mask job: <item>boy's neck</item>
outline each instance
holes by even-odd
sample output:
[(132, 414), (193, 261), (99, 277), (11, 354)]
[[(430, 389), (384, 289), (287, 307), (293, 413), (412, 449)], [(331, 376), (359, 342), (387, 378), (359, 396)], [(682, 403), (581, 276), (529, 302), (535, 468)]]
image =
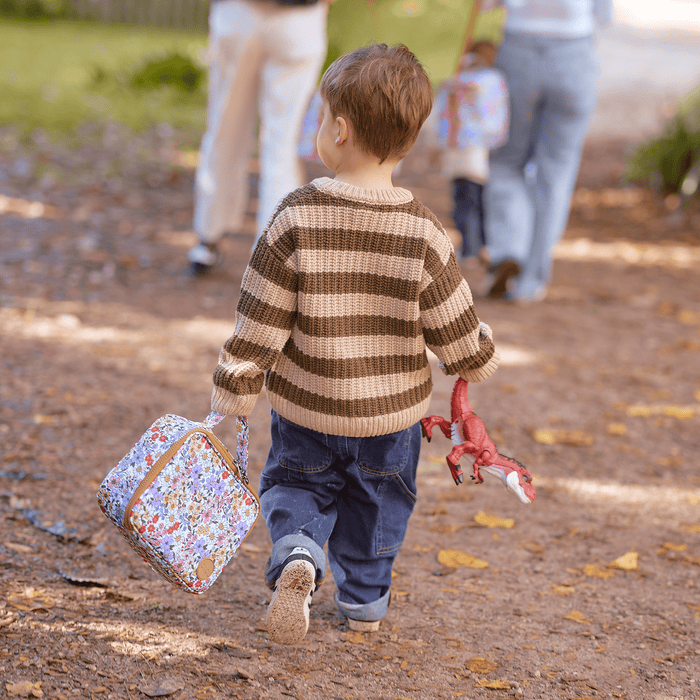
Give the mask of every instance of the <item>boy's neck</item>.
[(392, 189), (394, 186), (392, 180), (392, 174), (397, 164), (397, 161), (385, 161), (381, 164), (374, 160), (370, 160), (362, 158), (353, 163), (348, 163), (341, 166), (335, 173), (335, 180), (347, 184), (364, 189)]

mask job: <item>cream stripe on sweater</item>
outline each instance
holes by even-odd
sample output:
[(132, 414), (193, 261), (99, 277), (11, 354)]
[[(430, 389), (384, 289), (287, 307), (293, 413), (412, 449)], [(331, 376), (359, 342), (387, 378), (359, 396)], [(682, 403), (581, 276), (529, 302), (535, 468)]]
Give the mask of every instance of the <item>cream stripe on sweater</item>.
[(426, 346), (435, 352), (449, 374), (459, 374), (468, 381), (481, 381), (494, 372), (499, 362), (491, 336), (476, 316), (469, 287), (460, 274), (450, 241), (437, 219), (405, 189), (365, 190), (323, 177), (289, 194), (281, 203), (255, 250), (243, 279), (234, 334), (223, 347), (214, 376), (212, 409), (228, 414), (250, 414), (265, 379), (270, 405), (290, 422), (321, 432), (358, 437), (380, 435), (404, 429), (418, 422), (428, 408), (432, 387)]

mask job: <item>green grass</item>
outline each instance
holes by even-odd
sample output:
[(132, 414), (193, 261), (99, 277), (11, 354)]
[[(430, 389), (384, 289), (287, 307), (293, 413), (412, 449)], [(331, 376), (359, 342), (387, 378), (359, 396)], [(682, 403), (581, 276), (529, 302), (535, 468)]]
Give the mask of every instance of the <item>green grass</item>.
[[(136, 131), (166, 120), (177, 127), (201, 132), (204, 125), (206, 101), (205, 89), (189, 94), (168, 86), (153, 90), (135, 90), (121, 83), (120, 77), (130, 75), (148, 58), (175, 52), (190, 56), (197, 61), (208, 40), (205, 34), (147, 28), (63, 21), (31, 22), (1, 19), (0, 28), (0, 124), (16, 124), (26, 133), (40, 126), (50, 132), (69, 132), (85, 121), (117, 121)], [(98, 69), (109, 77), (98, 85), (93, 79)]]
[[(28, 21), (0, 18), (0, 125), (15, 124), (25, 135), (40, 127), (51, 133), (71, 134), (84, 121), (103, 123), (112, 119), (137, 132), (164, 121), (191, 134), (194, 143), (201, 136), (206, 117), (206, 83), (191, 94), (167, 85), (153, 90), (138, 90), (128, 84), (129, 78), (148, 59), (178, 53), (200, 63), (208, 41), (205, 33), (67, 21)], [(415, 52), (436, 85), (453, 71), (464, 35), (472, 0), (338, 0), (329, 13), (329, 62), (340, 54), (374, 40), (391, 44), (403, 42)], [(500, 39), (500, 12), (492, 12), (481, 16), (476, 32), (477, 38)], [(95, 82), (98, 71), (106, 79)]]

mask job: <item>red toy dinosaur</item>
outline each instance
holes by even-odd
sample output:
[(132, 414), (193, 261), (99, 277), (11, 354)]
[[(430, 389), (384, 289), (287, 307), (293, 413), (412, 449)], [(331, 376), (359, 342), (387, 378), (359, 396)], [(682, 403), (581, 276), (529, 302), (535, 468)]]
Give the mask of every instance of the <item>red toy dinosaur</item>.
[(437, 425), (446, 437), (452, 440), (453, 449), (446, 459), (454, 480), (457, 485), (463, 482), (463, 473), (459, 465), (460, 458), (467, 452), (474, 457), (472, 478), (478, 483), (484, 482), (479, 469), (501, 479), (506, 489), (511, 491), (524, 503), (532, 503), (536, 496), (530, 473), (523, 465), (513, 459), (499, 454), (482, 421), (475, 413), (468, 399), (468, 382), (459, 377), (455, 384), (451, 399), (451, 422), (439, 416), (429, 416), (421, 419), (422, 435), (430, 441), (433, 429)]

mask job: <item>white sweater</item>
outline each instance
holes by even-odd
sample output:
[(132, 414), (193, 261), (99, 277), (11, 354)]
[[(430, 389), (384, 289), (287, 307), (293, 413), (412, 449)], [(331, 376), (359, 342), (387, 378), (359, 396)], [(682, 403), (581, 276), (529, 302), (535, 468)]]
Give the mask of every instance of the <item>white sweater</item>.
[(591, 36), (597, 28), (608, 25), (612, 17), (612, 0), (485, 0), (483, 7), (484, 11), (503, 5), (507, 11), (505, 31), (509, 33), (569, 37), (573, 38)]

